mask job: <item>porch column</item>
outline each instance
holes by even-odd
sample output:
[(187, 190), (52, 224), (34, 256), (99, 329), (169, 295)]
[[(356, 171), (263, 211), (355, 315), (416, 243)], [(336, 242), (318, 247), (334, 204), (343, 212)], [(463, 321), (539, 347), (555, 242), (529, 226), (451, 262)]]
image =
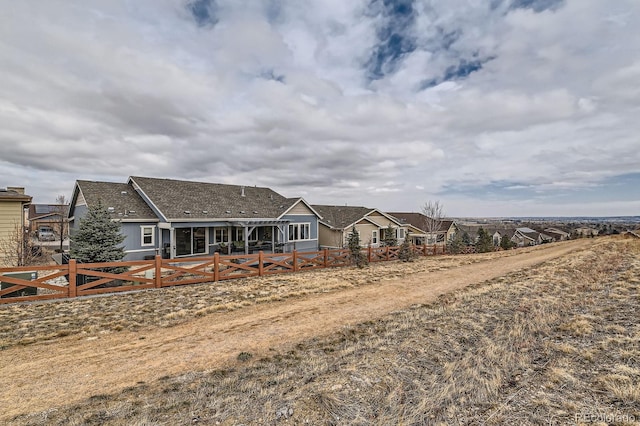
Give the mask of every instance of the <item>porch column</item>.
[(245, 254), (248, 254), (248, 226), (245, 225), (244, 230), (244, 248)]
[(270, 227), (272, 228), (271, 235), (271, 247), (272, 253), (275, 253), (275, 232), (276, 232), (273, 225)]

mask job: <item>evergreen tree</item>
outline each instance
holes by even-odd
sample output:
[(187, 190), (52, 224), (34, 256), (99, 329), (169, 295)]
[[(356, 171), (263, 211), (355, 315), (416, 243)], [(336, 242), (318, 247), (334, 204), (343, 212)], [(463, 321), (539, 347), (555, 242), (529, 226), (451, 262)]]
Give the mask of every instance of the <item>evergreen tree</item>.
[(348, 236), (348, 247), (350, 251), (350, 256), (352, 263), (358, 267), (358, 268), (362, 268), (367, 265), (368, 262), (366, 257), (362, 252), (359, 233), (355, 227), (352, 228), (352, 230)]
[[(453, 236), (447, 243), (447, 252), (453, 254), (459, 254), (466, 245), (464, 241), (464, 235), (460, 233), (461, 232), (456, 232)], [(468, 236), (465, 231), (465, 233)]]
[(404, 262), (410, 262), (414, 260), (416, 256), (416, 254), (413, 249), (413, 245), (407, 235), (404, 240), (400, 247), (398, 254), (398, 258)]
[(500, 242), (500, 247), (504, 249), (505, 250), (511, 249), (512, 248), (514, 244), (509, 238), (507, 235), (503, 235)]
[(473, 243), (467, 231), (464, 231), (463, 235), (462, 236), (462, 241), (465, 246), (471, 246)]
[[(99, 201), (96, 205), (89, 207), (87, 215), (80, 222), (79, 229), (73, 234), (70, 252), (71, 257), (82, 263), (107, 262), (114, 262), (122, 260), (125, 255), (124, 249), (121, 245), (125, 238), (120, 232), (121, 226), (119, 222), (112, 221), (106, 208)], [(121, 272), (124, 268), (103, 268), (102, 271), (116, 273)]]
[(385, 246), (395, 247), (398, 244), (396, 236), (396, 228), (391, 226), (391, 224), (388, 224), (390, 225), (386, 228), (382, 230), (383, 236), (382, 241)]
[(493, 251), (493, 241), (491, 236), (481, 226), (478, 231), (478, 240), (476, 244), (476, 252), (481, 253)]

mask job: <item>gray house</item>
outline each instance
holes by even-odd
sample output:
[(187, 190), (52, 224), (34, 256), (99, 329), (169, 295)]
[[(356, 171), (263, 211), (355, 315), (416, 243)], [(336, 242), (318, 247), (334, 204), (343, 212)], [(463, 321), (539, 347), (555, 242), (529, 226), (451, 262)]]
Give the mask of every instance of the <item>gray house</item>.
[(100, 201), (115, 220), (121, 223), (126, 255), (125, 260), (138, 260), (160, 254), (165, 258), (177, 258), (210, 255), (216, 252), (227, 254), (251, 253), (261, 250), (267, 252), (313, 251), (318, 249), (318, 214), (303, 198), (287, 198), (268, 188), (141, 177), (130, 177), (127, 183), (93, 182), (80, 180), (76, 182), (69, 211), (70, 232), (72, 240), (74, 231), (89, 207)]

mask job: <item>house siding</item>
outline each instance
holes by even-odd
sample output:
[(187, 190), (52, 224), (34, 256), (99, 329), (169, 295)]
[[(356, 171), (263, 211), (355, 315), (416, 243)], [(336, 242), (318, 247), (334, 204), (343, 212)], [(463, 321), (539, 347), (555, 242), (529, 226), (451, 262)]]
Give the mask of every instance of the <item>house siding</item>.
[[(126, 255), (124, 260), (143, 260), (147, 256), (152, 256), (156, 254), (156, 249), (159, 247), (157, 239), (157, 222), (136, 222), (132, 223), (126, 222), (121, 224), (121, 234), (125, 236), (124, 244)], [(154, 245), (142, 247), (141, 234), (141, 226), (154, 226)]]
[[(359, 234), (360, 238), (360, 243), (362, 247), (370, 246), (376, 247), (380, 245), (380, 227), (366, 221), (361, 221), (354, 225)], [(345, 229), (344, 238), (344, 245), (347, 246), (348, 244), (348, 238), (353, 228)], [(372, 231), (378, 230), (378, 240), (377, 244), (372, 244)]]
[[(292, 241), (288, 244), (292, 250), (294, 249), (298, 251), (315, 251), (319, 249), (319, 223), (317, 218), (318, 217), (312, 214), (302, 215), (297, 215), (287, 214), (282, 217), (283, 220), (287, 220), (291, 223), (310, 223), (310, 232), (311, 238), (310, 240), (296, 241)], [(289, 236), (286, 237), (289, 241)], [(288, 233), (288, 226), (287, 231)]]
[(341, 230), (334, 230), (320, 222), (319, 227), (319, 248), (342, 248), (344, 245), (344, 241), (343, 236)]
[(315, 216), (313, 212), (301, 201), (300, 201), (286, 214), (289, 215), (311, 215)]

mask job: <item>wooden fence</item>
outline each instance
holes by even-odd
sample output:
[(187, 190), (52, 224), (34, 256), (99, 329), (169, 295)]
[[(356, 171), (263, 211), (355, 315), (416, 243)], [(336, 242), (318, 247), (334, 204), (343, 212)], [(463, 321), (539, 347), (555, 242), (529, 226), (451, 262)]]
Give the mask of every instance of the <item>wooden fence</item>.
[[(151, 260), (102, 263), (79, 263), (72, 258), (66, 265), (0, 268), (0, 304), (51, 299), (68, 298), (91, 295), (219, 281), (231, 279), (297, 272), (322, 268), (339, 267), (351, 265), (349, 249), (325, 249), (320, 251), (266, 254), (262, 252), (256, 254), (228, 255), (221, 256), (217, 253), (212, 256), (191, 258), (171, 259), (162, 259), (160, 255)], [(400, 247), (388, 247), (370, 248), (362, 249), (369, 262), (398, 260)], [(445, 253), (445, 246), (412, 246), (413, 253), (423, 256), (431, 256)], [(41, 276), (33, 280), (4, 275), (28, 272), (42, 272)]]

